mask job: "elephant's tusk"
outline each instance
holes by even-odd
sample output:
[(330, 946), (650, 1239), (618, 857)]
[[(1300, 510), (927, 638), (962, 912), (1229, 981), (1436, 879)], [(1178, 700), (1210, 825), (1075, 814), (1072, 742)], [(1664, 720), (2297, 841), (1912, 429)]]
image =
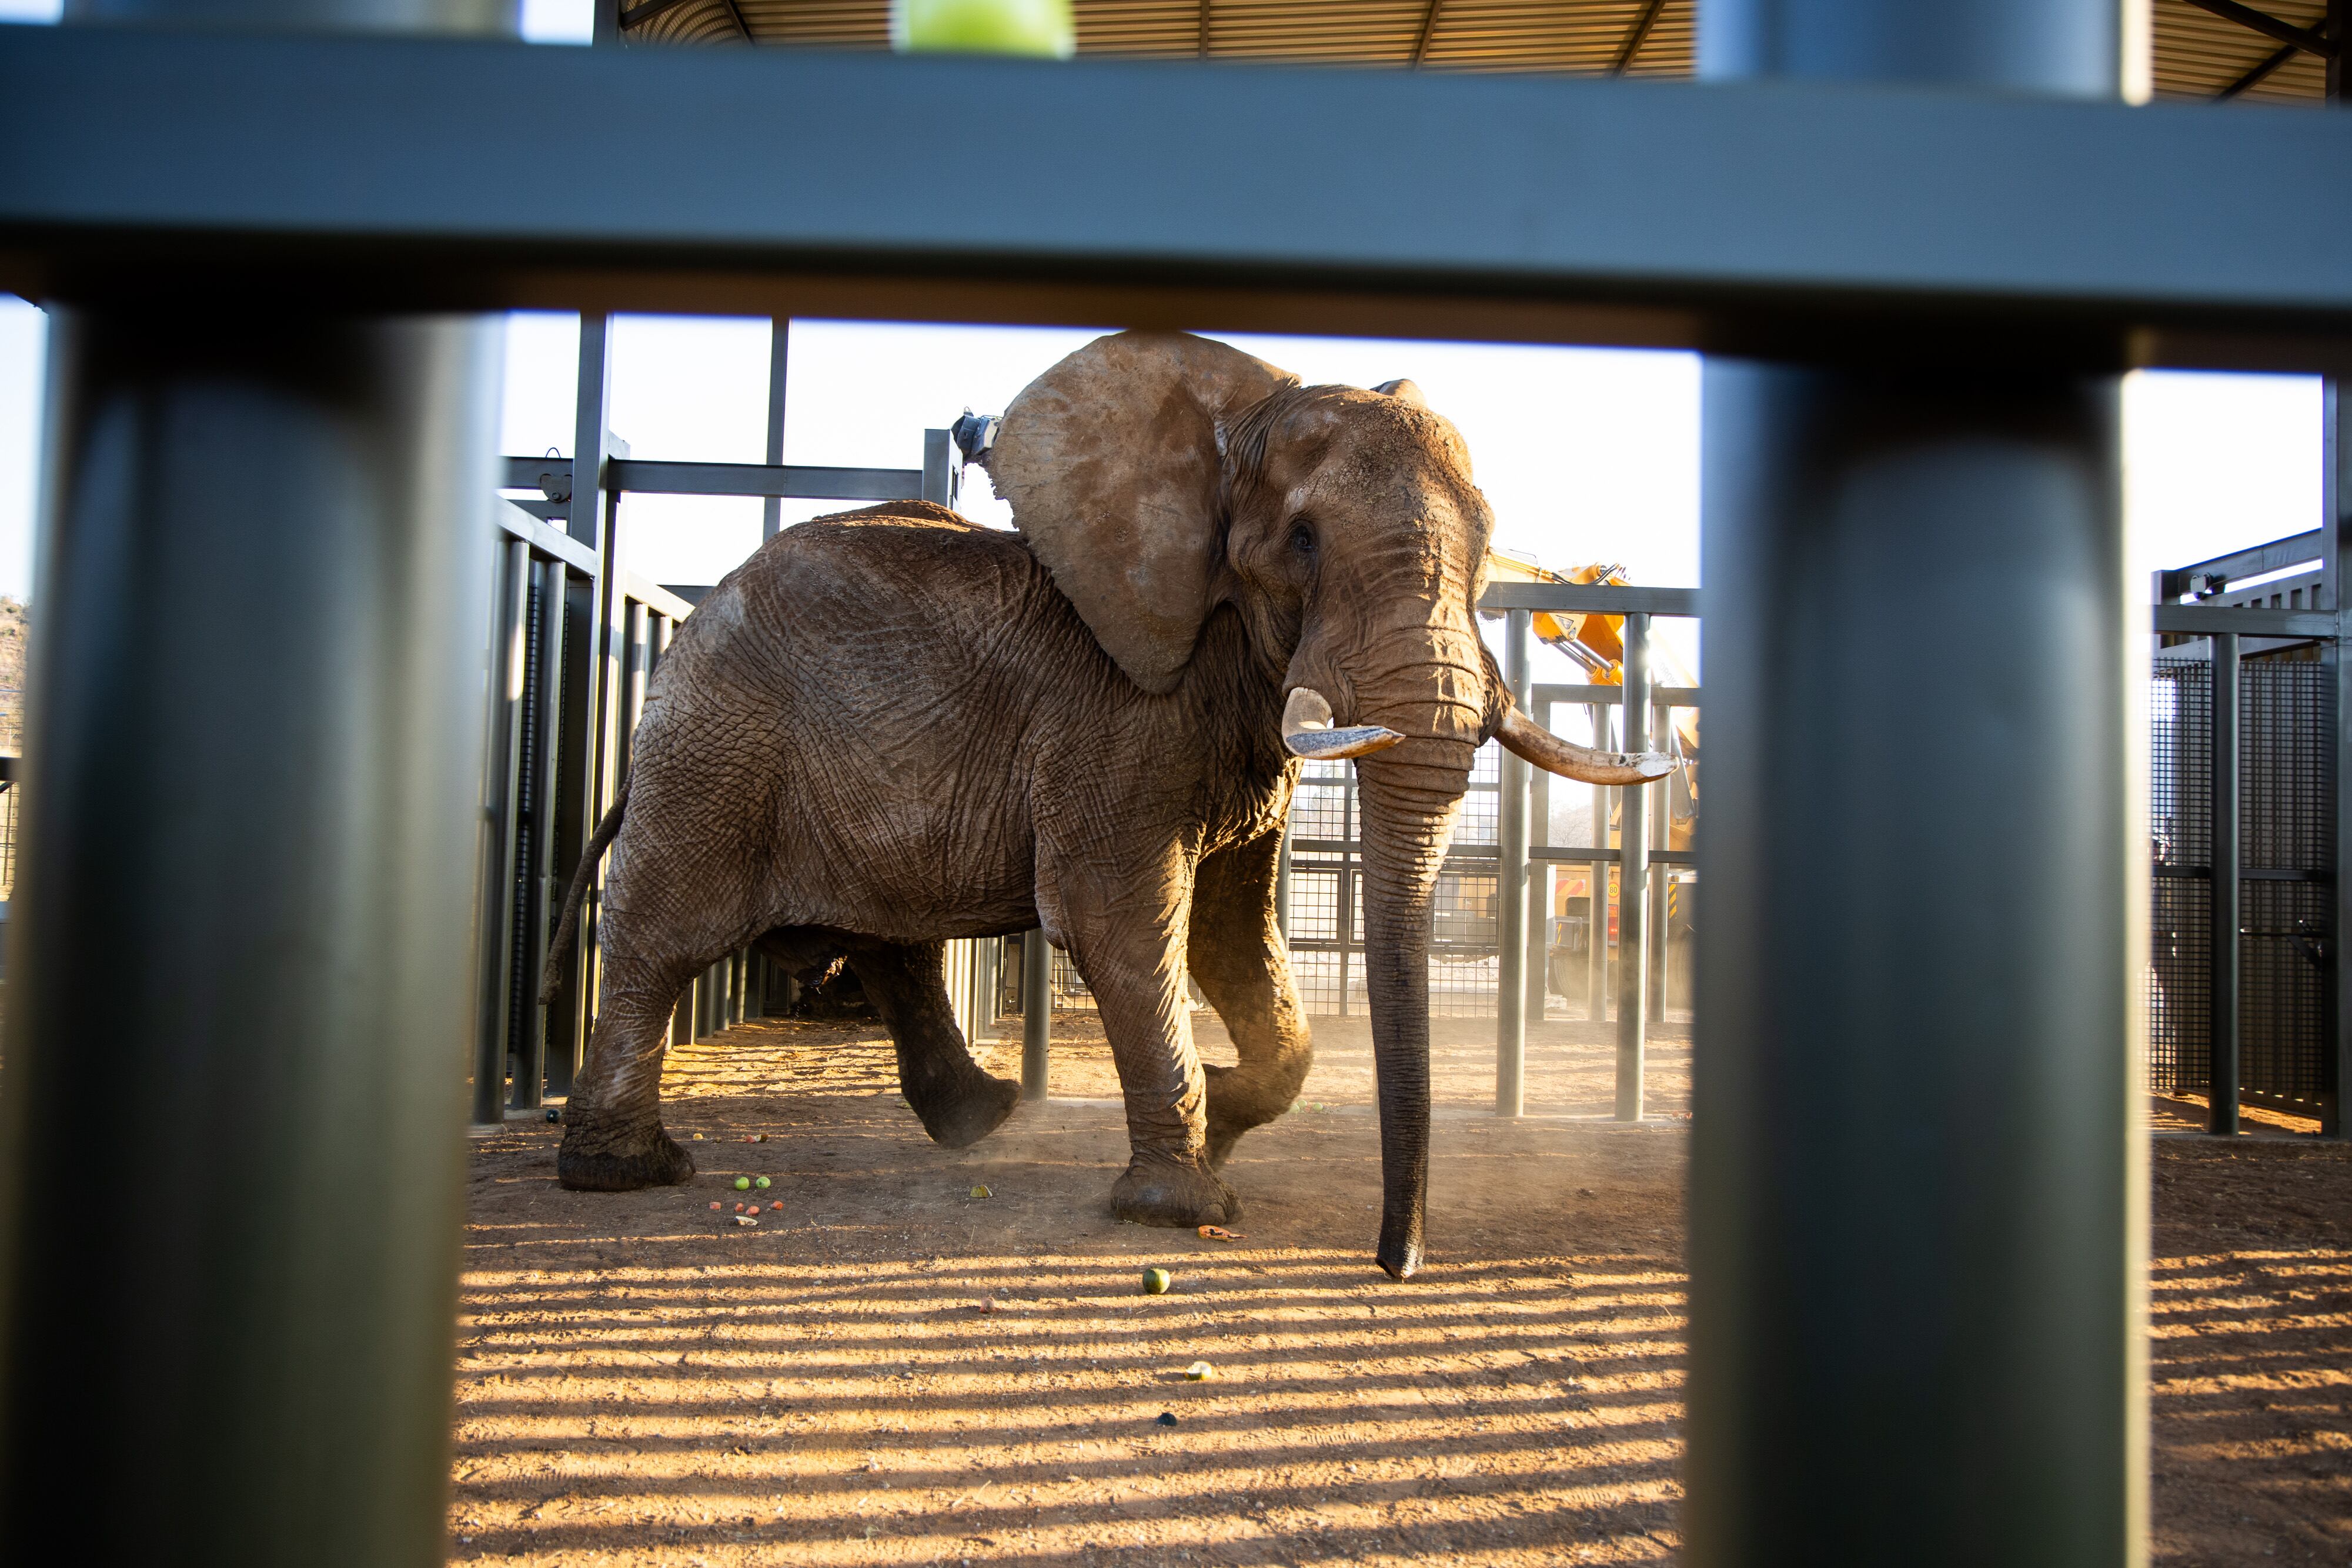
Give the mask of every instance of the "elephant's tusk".
[(1287, 700), (1282, 724), (1285, 745), (1295, 756), (1312, 760), (1339, 759), (1363, 756), (1391, 747), (1405, 738), (1399, 733), (1378, 725), (1333, 728), (1332, 711), (1327, 700), (1312, 688), (1295, 687)]
[(1660, 753), (1627, 754), (1601, 751), (1565, 741), (1513, 708), (1507, 711), (1496, 736), (1505, 747), (1528, 762), (1567, 779), (1603, 786), (1639, 786), (1666, 776), (1676, 768), (1673, 758)]

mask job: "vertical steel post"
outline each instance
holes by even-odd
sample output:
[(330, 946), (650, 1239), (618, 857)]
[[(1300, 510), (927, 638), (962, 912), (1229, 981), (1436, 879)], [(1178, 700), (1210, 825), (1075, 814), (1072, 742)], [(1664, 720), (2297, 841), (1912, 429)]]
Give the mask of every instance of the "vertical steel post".
[[(1530, 860), (1526, 888), (1524, 1017), (1528, 1023), (1540, 1025), (1545, 1018), (1549, 982), (1548, 959), (1553, 862)], [(1528, 809), (1530, 846), (1549, 846), (1549, 772), (1531, 768)], [(1549, 725), (1550, 704), (1534, 702), (1531, 716), (1540, 724)]]
[(925, 429), (924, 435), (922, 499), (942, 506), (951, 505), (953, 496), (955, 451), (950, 431), (944, 429)]
[[(1648, 787), (1625, 787), (1621, 796), (1618, 915), (1618, 1025), (1614, 1114), (1620, 1122), (1639, 1122), (1643, 1115), (1649, 967), (1646, 921), (1649, 888)], [(1650, 616), (1638, 612), (1624, 617), (1622, 697), (1624, 749), (1634, 754), (1647, 749), (1650, 700), (1649, 657)]]
[[(1606, 1022), (1608, 1015), (1607, 985), (1609, 967), (1608, 908), (1612, 858), (1606, 853), (1610, 849), (1611, 793), (1605, 787), (1589, 786), (1591, 801), (1593, 846), (1598, 852), (1591, 866), (1591, 889), (1588, 903), (1588, 982), (1587, 1018), (1591, 1022)], [(1613, 749), (1612, 730), (1606, 706), (1597, 703), (1590, 706), (1594, 747), (1604, 750)]]
[[(2346, 640), (2352, 625), (2352, 400), (2345, 397), (2342, 379), (2330, 377), (2324, 383), (2323, 528), (2326, 530), (2325, 558), (2337, 627), (2326, 650), (2335, 672), (2336, 739), (2335, 886), (2329, 948), (2334, 959), (2328, 1020), (2334, 1080), (2323, 1101), (2323, 1136), (2352, 1138), (2352, 1117), (2346, 1114), (2352, 1090), (2352, 768), (2346, 766), (2347, 748), (2352, 747), (2352, 644)], [(2352, 0), (2327, 0), (2327, 36), (2339, 41), (2338, 51), (2326, 61), (2326, 94), (2332, 107), (2347, 102), (2344, 40), (2352, 40)]]
[(529, 806), (533, 839), (532, 866), (537, 870), (535, 892), (523, 912), (528, 917), (520, 979), (525, 999), (525, 1036), (513, 1044), (518, 1064), (509, 1102), (513, 1108), (532, 1109), (541, 1104), (547, 1074), (547, 1044), (551, 1009), (538, 1004), (552, 915), (562, 894), (562, 873), (555, 868), (559, 779), (562, 753), (561, 720), (567, 570), (562, 562), (550, 559), (536, 565), (540, 580), (538, 689), (534, 696), (538, 716), (537, 750), (532, 772), (537, 792)]
[[(1669, 947), (1667, 910), (1673, 867), (1657, 864), (1647, 880), (1648, 916), (1644, 929), (1649, 962), (1648, 996), (1651, 1018), (1663, 1019), (1666, 1011)], [(1648, 800), (1649, 847), (1653, 850), (1671, 849), (1672, 779), (1649, 786), (1643, 792)], [(1651, 724), (1647, 732), (1655, 746), (1664, 747), (1671, 741), (1672, 708), (1653, 703), (1649, 708)]]
[(522, 810), (520, 800), (531, 560), (528, 544), (511, 539), (498, 547), (485, 695), (486, 736), (479, 828), (483, 836), (477, 908), (478, 1009), (471, 1115), (476, 1124), (504, 1124), (516, 918), (514, 894)]
[[(596, 551), (596, 573), (586, 585), (587, 613), (576, 643), (577, 747), (566, 750), (580, 770), (570, 793), (581, 815), (569, 828), (578, 847), (588, 843), (609, 801), (608, 711), (612, 692), (610, 648), (617, 600), (617, 500), (605, 486), (606, 467), (614, 444), (609, 426), (612, 317), (585, 312), (581, 317), (569, 534)], [(598, 874), (592, 867), (590, 886), (575, 929), (565, 1015), (567, 1032), (559, 1078), (567, 1092), (574, 1066), (584, 1061), (596, 1006)], [(568, 864), (556, 868), (567, 886), (575, 868)], [(607, 5), (600, 0), (595, 26), (602, 32)]]
[(1356, 841), (1356, 779), (1352, 767), (1342, 770), (1341, 791), (1343, 821), (1335, 897), (1335, 923), (1337, 937), (1338, 1016), (1349, 1016), (1351, 947), (1356, 925), (1355, 899), (1356, 858), (1351, 850)]
[(2238, 635), (2225, 632), (2210, 638), (2210, 699), (2211, 734), (2210, 790), (2210, 850), (2209, 986), (2210, 1019), (2208, 1132), (2231, 1136), (2239, 1132), (2242, 1022), (2241, 1009), (2242, 899), (2242, 727), (2240, 717), (2241, 664)]
[[(1496, 894), (1498, 967), (1496, 1110), (1498, 1116), (1516, 1117), (1524, 1113), (1526, 910), (1528, 835), (1528, 764), (1498, 746), (1498, 877)], [(1528, 708), (1530, 611), (1512, 610), (1506, 612), (1504, 675), (1522, 712)]]
[[(2145, 1558), (2145, 1181), (2137, 990), (2144, 963), (2147, 841), (2130, 787), (2140, 706), (2122, 544), (2118, 387), (2122, 346), (2086, 344), (2076, 364), (2047, 369), (2048, 340), (1937, 338), (1883, 320), (1834, 366), (1709, 360), (1703, 370), (1703, 534), (1707, 691), (1706, 940), (1701, 946), (1690, 1176), (1691, 1363), (1685, 1542), (1692, 1567), (1854, 1562), (2119, 1568)], [(1699, 63), (1707, 78), (1880, 80), (2109, 99), (2119, 93), (2121, 8), (2113, 0), (1713, 0), (1700, 10)], [(1986, 604), (2000, 602), (2004, 634), (1981, 636)]]
[(1286, 811), (1277, 854), (1275, 918), (1277, 930), (1287, 945), (1290, 934), (1290, 909), (1293, 868), (1289, 815)]
[[(766, 423), (766, 460), (772, 467), (783, 464), (788, 359), (789, 317), (772, 318), (771, 349)], [(764, 499), (762, 542), (781, 532), (781, 499), (772, 497)]]
[[(467, 319), (313, 312), (317, 281), (289, 269), (215, 273), (196, 295), (175, 287), (53, 303), (24, 829), (15, 885), (0, 1127), (0, 1559), (26, 1563), (56, 1554), (55, 1521), (72, 1521), (75, 1556), (95, 1562), (423, 1568), (444, 1558), (457, 1267), (482, 774), (483, 629), (489, 617), (499, 352), (497, 327)], [(112, 23), (196, 22), (511, 31), (488, 4), (84, 2), (75, 16)], [(107, 1143), (169, 1178), (169, 1221), (92, 1213), (89, 1136), (100, 1113)], [(129, 1420), (139, 1433), (138, 1506), (98, 1454), (120, 1451)], [(267, 583), (268, 614), (222, 614)]]
[(1024, 1010), (1022, 1081), (1024, 1099), (1043, 1102), (1049, 1093), (1049, 1051), (1053, 1009), (1051, 947), (1041, 929), (1024, 934), (1022, 992)]

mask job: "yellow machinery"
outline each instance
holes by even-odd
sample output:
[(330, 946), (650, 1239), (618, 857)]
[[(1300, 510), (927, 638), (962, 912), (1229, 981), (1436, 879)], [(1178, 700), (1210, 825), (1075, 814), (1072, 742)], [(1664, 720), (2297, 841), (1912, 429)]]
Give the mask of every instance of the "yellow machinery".
[[(1578, 995), (1585, 989), (1589, 933), (1594, 931), (1591, 866), (1567, 863), (1553, 877), (1552, 916), (1547, 935), (1548, 971), (1555, 994)], [(1530, 617), (1536, 638), (1570, 657), (1595, 685), (1622, 685), (1623, 618), (1613, 614), (1536, 612)], [(1671, 709), (1666, 734), (1657, 737), (1681, 765), (1666, 781), (1665, 848), (1686, 852), (1696, 831), (1700, 713), (1694, 706)], [(1555, 572), (1522, 557), (1490, 549), (1487, 560), (1489, 581), (1625, 585), (1630, 579), (1622, 565), (1596, 563)], [(1664, 937), (1669, 944), (1689, 933), (1692, 912), (1691, 890), (1672, 879), (1667, 883)], [(1652, 642), (1653, 681), (1658, 685), (1692, 686), (1697, 684), (1666, 646)], [(1606, 911), (1606, 939), (1613, 945), (1616, 932), (1616, 876), (1612, 871), (1601, 907)], [(1617, 844), (1617, 811), (1612, 804), (1606, 831), (1611, 847)]]

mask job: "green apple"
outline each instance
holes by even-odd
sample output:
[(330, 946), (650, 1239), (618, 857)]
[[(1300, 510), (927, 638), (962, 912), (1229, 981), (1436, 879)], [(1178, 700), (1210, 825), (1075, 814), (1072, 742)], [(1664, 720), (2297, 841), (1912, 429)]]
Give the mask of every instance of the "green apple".
[(1171, 1278), (1168, 1270), (1162, 1268), (1153, 1267), (1145, 1269), (1142, 1274), (1141, 1283), (1143, 1293), (1155, 1295), (1166, 1293), (1170, 1289)]
[(898, 49), (992, 53), (1068, 58), (1075, 51), (1075, 31), (1069, 0), (891, 0), (892, 46)]
[(759, 1189), (767, 1190), (772, 1185), (771, 1178), (764, 1175), (756, 1178), (753, 1185)]
[(747, 1176), (738, 1176), (734, 1182), (734, 1186), (737, 1190), (749, 1190), (751, 1186), (751, 1180)]

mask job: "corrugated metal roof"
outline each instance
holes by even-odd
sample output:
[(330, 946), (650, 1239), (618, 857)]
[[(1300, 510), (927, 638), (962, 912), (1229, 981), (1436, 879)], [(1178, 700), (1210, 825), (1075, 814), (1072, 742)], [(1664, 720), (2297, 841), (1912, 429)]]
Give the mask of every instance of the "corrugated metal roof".
[[(1147, 57), (1250, 58), (1465, 69), (1551, 70), (1594, 74), (1611, 71), (1638, 37), (1625, 71), (1635, 76), (1685, 76), (1694, 69), (1694, 0), (1074, 0), (1080, 54)], [(887, 47), (887, 0), (678, 0), (630, 30), (631, 38), (667, 42), (740, 42), (873, 48)], [(2162, 98), (2210, 98), (2225, 90), (2280, 52), (2277, 41), (2179, 0), (2152, 0), (2155, 89)], [(2312, 55), (2292, 52), (2242, 92), (2252, 100), (2319, 100), (2324, 89), (2324, 64)], [(2283, 22), (2314, 30), (2323, 22), (2327, 0), (2263, 0), (2262, 8)]]

